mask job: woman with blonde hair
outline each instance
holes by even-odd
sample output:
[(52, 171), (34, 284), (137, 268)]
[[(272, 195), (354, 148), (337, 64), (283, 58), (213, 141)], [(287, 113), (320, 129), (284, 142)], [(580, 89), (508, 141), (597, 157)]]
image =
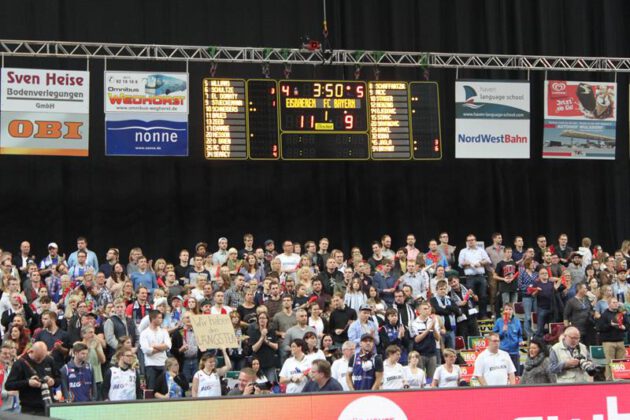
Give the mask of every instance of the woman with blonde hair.
[(155, 397), (161, 399), (176, 399), (185, 397), (185, 392), (189, 389), (189, 384), (183, 375), (179, 374), (179, 364), (176, 358), (172, 357), (168, 357), (165, 363), (165, 372), (157, 377), (154, 393)]
[(447, 387), (458, 387), (461, 376), (461, 371), (459, 366), (455, 364), (456, 356), (455, 350), (448, 348), (443, 350), (444, 363), (437, 368), (434, 373), (432, 383), (432, 387), (446, 388)]
[(235, 276), (240, 270), (243, 264), (243, 261), (238, 259), (238, 251), (234, 248), (230, 248), (228, 251), (228, 257), (226, 261), (222, 267), (227, 267), (230, 276)]
[(404, 377), (410, 388), (424, 388), (426, 385), (426, 374), (424, 370), (420, 367), (421, 356), (418, 352), (414, 350), (409, 353), (408, 358), (408, 365), (403, 368), (403, 373)]
[(122, 285), (119, 294), (115, 297), (118, 298), (122, 299), (125, 301), (125, 305), (128, 305), (134, 302), (136, 298), (133, 286), (133, 283), (130, 281), (125, 281)]
[(307, 294), (312, 294), (312, 283), (313, 275), (312, 270), (308, 267), (300, 267), (297, 272), (297, 281), (296, 285), (301, 284), (305, 286)]

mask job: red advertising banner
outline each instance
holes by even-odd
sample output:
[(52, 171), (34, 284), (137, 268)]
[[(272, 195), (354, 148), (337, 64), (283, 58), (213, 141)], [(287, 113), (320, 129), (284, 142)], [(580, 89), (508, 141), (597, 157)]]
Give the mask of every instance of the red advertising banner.
[(630, 380), (630, 361), (620, 361), (611, 363), (611, 372), (614, 379), (618, 380), (622, 379), (626, 380)]
[(625, 420), (630, 419), (630, 383), (607, 383), (603, 384), (458, 388), (384, 392), (317, 394), (300, 394), (292, 396), (282, 396), (197, 399), (140, 401), (131, 403), (61, 404), (50, 407), (50, 416), (67, 420), (93, 418), (150, 418), (156, 420), (177, 418), (190, 420), (201, 419), (258, 419), (281, 420), (285, 419), (400, 420), (438, 417), (443, 419), (524, 420), (574, 420), (608, 419)]

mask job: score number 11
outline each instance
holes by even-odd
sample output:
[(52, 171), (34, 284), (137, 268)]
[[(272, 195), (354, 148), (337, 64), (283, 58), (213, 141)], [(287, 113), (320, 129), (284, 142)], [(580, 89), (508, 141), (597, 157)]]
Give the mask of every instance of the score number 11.
[[(302, 114), (299, 117), (299, 129), (315, 129), (315, 115), (306, 116)], [(346, 114), (343, 119), (344, 123), (344, 130), (352, 130), (354, 127), (354, 115)], [(324, 121), (328, 121), (328, 111), (325, 111)]]

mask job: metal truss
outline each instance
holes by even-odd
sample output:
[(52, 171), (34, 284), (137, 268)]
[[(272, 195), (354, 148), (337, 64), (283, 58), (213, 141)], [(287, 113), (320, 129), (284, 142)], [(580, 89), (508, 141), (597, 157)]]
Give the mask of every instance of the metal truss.
[(252, 63), (256, 64), (315, 65), (321, 64), (351, 66), (409, 67), (467, 69), (500, 70), (614, 72), (630, 72), (630, 58), (541, 56), (441, 53), (345, 50), (313, 51), (305, 49), (231, 47), (99, 43), (51, 41), (0, 40), (0, 56), (5, 57), (43, 57), (97, 59), (201, 62), (214, 63)]

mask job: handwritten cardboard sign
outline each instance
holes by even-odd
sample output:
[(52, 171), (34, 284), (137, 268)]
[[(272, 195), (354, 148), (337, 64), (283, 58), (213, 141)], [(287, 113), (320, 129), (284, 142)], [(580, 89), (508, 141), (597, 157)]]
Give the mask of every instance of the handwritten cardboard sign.
[(197, 344), (202, 351), (210, 349), (231, 348), (237, 348), (239, 344), (234, 331), (232, 324), (228, 315), (192, 315), (191, 321)]

